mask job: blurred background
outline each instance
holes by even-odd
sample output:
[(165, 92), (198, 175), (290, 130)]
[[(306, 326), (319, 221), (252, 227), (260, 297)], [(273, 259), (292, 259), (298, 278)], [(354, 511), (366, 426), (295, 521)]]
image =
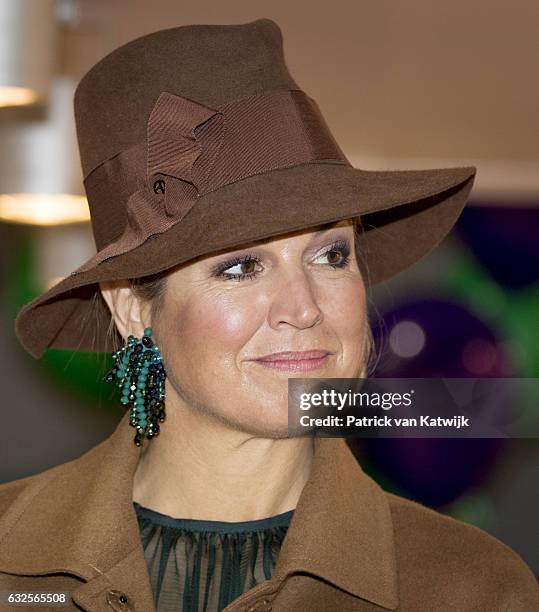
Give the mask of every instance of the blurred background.
[[(477, 165), (478, 174), (471, 198), (454, 231), (436, 250), (403, 274), (372, 289), (368, 301), (376, 346), (375, 377), (539, 377), (539, 98), (537, 29), (539, 6), (534, 0), (518, 0), (510, 5), (499, 0), (368, 2), (337, 0), (331, 2), (247, 0), (182, 2), (167, 0), (0, 0), (0, 291), (2, 422), (0, 449), (0, 483), (27, 476), (76, 457), (109, 436), (122, 414), (117, 399), (102, 379), (109, 363), (108, 356), (49, 350), (41, 361), (35, 361), (19, 347), (12, 326), (19, 307), (65, 276), (95, 252), (82, 185), (73, 116), (73, 92), (80, 77), (103, 56), (125, 42), (155, 30), (193, 23), (234, 24), (269, 16), (283, 30), (286, 61), (295, 80), (318, 103), (342, 149), (355, 166), (365, 169), (406, 169)], [(517, 551), (539, 576), (539, 551), (536, 518), (539, 514), (539, 449), (536, 438), (508, 439), (404, 439), (352, 440), (351, 445), (362, 465), (383, 487), (486, 530)]]

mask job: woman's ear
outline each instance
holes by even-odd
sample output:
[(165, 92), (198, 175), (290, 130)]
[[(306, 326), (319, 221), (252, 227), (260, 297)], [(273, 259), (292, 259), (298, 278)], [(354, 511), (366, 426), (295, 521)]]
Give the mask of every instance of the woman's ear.
[(134, 294), (128, 281), (108, 281), (100, 283), (100, 292), (108, 306), (117, 328), (125, 341), (130, 334), (138, 337), (142, 337), (145, 326), (142, 320), (142, 313), (140, 301)]

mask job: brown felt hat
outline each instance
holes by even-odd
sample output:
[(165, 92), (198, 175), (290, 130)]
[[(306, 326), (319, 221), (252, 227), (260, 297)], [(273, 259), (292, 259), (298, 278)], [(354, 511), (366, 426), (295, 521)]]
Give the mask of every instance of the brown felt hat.
[(36, 358), (50, 347), (102, 352), (114, 349), (106, 335), (111, 315), (98, 292), (100, 281), (143, 277), (202, 256), (256, 240), (349, 218), (362, 222), (358, 242), (359, 262), (367, 287), (386, 280), (421, 259), (447, 235), (465, 204), (477, 170), (474, 166), (437, 169), (365, 171), (352, 166), (335, 142), (314, 100), (301, 90), (289, 73), (284, 60), (282, 34), (277, 24), (267, 18), (239, 25), (191, 25), (162, 30), (131, 41), (107, 55), (84, 76), (75, 91), (74, 106), (82, 168), (97, 250), (95, 256), (45, 293), (22, 308), (16, 320), (16, 332), (23, 346)]

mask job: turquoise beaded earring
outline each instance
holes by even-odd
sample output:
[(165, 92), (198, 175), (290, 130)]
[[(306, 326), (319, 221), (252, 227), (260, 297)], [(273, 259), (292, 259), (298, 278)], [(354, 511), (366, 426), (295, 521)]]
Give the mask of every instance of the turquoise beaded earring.
[(151, 328), (146, 328), (140, 341), (134, 336), (130, 335), (125, 346), (119, 350), (113, 353), (114, 367), (104, 376), (107, 383), (117, 381), (117, 385), (121, 390), (121, 404), (131, 407), (130, 425), (136, 428), (134, 442), (136, 446), (141, 446), (144, 438), (151, 439), (158, 434), (160, 429), (158, 421), (163, 423), (166, 417), (165, 408), (165, 384), (166, 374), (159, 349), (151, 338), (152, 332)]

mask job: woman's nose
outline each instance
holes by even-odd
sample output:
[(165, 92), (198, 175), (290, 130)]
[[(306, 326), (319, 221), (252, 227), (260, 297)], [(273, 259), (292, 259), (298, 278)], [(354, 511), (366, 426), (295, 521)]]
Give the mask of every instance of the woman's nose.
[(317, 300), (315, 284), (303, 270), (299, 272), (287, 275), (286, 279), (282, 277), (274, 291), (269, 313), (269, 322), (272, 327), (276, 328), (283, 324), (288, 324), (300, 328), (309, 328), (320, 322), (323, 318), (323, 313)]

